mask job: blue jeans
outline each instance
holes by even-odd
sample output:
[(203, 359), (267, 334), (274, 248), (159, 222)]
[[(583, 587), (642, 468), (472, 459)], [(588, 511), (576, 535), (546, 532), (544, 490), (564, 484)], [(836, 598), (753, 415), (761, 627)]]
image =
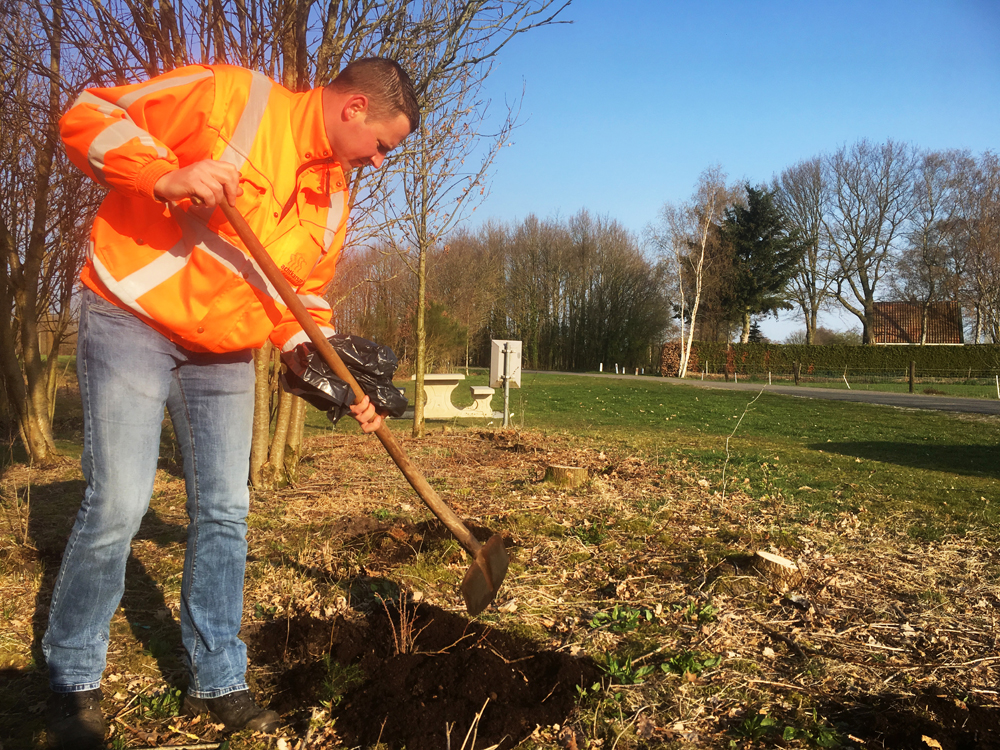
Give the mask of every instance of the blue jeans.
[(98, 688), (105, 667), (111, 620), (124, 591), (125, 567), (133, 538), (148, 507), (154, 484), (164, 406), (168, 409), (183, 454), (189, 524), (181, 594), (181, 635), (190, 677), (189, 694), (207, 699), (245, 689), (246, 648), (238, 636), (241, 624), (246, 553), (246, 516), (249, 505), (248, 476), (253, 407), (254, 375), (250, 350), (229, 354), (195, 353), (173, 343), (130, 313), (113, 306), (89, 290), (84, 290), (79, 329), (77, 366), (84, 416), (83, 472), (87, 485), (54, 587), (48, 625), (42, 644), (54, 692), (74, 692)]

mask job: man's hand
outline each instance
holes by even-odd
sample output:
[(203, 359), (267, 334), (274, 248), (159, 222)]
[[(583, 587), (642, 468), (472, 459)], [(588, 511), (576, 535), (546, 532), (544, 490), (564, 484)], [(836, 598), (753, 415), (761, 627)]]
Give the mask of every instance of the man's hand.
[(371, 403), (369, 398), (366, 394), (360, 402), (353, 404), (349, 407), (353, 417), (360, 423), (363, 433), (371, 433), (377, 430), (383, 424), (383, 416), (377, 413), (374, 404)]
[(213, 208), (226, 199), (231, 206), (235, 206), (235, 198), (243, 193), (239, 185), (239, 172), (232, 164), (211, 160), (204, 160), (165, 174), (155, 183), (154, 194), (157, 198), (166, 201), (178, 201), (187, 198), (198, 204)]

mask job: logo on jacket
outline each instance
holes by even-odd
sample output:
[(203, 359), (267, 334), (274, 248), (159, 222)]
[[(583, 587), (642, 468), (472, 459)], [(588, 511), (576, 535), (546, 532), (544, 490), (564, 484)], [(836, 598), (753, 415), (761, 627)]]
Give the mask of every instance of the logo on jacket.
[(306, 261), (301, 255), (294, 255), (280, 268), (283, 274), (289, 282), (296, 286), (301, 286), (304, 282), (307, 274)]

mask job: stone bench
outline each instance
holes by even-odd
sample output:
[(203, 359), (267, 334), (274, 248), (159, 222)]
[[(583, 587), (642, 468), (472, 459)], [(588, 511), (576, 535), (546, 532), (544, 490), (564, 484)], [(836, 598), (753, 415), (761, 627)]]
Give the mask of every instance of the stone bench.
[(479, 416), (488, 418), (492, 418), (494, 415), (492, 408), (492, 399), (495, 392), (494, 388), (487, 386), (470, 386), (473, 402), (471, 406), (464, 410), (466, 412), (465, 416)]
[[(446, 419), (461, 416), (461, 411), (454, 406), (451, 401), (451, 395), (453, 391), (465, 376), (459, 373), (443, 373), (431, 374), (424, 374), (424, 391), (426, 399), (424, 407), (424, 419)], [(410, 380), (416, 380), (415, 374)]]
[[(465, 377), (459, 373), (436, 373), (424, 375), (424, 391), (426, 399), (424, 407), (424, 418), (429, 420), (438, 419), (467, 418), (495, 418), (498, 414), (492, 411), (491, 402), (495, 390), (487, 386), (469, 386), (474, 403), (469, 407), (460, 410), (452, 404), (451, 397), (453, 391)], [(412, 416), (412, 406), (404, 416)], [(415, 380), (415, 376), (411, 376), (411, 380)]]

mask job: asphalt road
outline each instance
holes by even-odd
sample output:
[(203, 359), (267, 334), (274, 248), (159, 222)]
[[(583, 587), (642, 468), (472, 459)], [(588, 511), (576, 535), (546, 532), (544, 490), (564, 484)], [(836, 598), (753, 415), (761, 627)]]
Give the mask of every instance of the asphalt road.
[(713, 389), (738, 390), (758, 392), (763, 388), (769, 393), (795, 397), (877, 404), (905, 408), (994, 415), (1000, 415), (1000, 400), (913, 394), (890, 393), (874, 391), (840, 390), (829, 388), (814, 388), (803, 386), (777, 385), (762, 385), (758, 383), (742, 383), (642, 376), (608, 373), (563, 373), (581, 375), (585, 377), (640, 380), (644, 382), (661, 382), (669, 384)]

